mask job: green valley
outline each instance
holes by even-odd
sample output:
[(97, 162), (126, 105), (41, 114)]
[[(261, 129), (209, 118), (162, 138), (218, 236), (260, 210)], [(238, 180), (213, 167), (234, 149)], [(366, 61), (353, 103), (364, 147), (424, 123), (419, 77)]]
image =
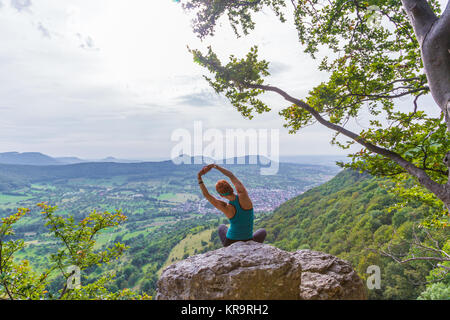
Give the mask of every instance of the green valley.
[[(106, 211), (121, 210), (128, 218), (126, 222), (114, 228), (109, 228), (97, 236), (96, 249), (107, 248), (120, 241), (129, 247), (120, 259), (104, 266), (88, 268), (82, 275), (82, 283), (91, 283), (107, 271), (115, 271), (116, 276), (109, 288), (113, 291), (128, 288), (153, 295), (162, 269), (172, 263), (193, 255), (220, 248), (221, 244), (216, 232), (217, 226), (228, 221), (203, 199), (193, 178), (200, 167), (195, 165), (176, 166), (170, 163), (147, 163), (143, 164), (93, 164), (94, 169), (88, 164), (66, 166), (28, 167), (12, 166), (0, 166), (4, 179), (21, 177), (21, 185), (8, 191), (3, 189), (0, 198), (0, 210), (2, 217), (11, 214), (18, 207), (28, 207), (33, 210), (15, 226), (15, 238), (24, 238), (28, 246), (16, 256), (17, 260), (27, 259), (37, 271), (42, 272), (47, 267), (49, 254), (55, 250), (57, 243), (49, 240), (47, 230), (34, 204), (43, 201), (59, 206), (58, 214), (64, 216), (73, 215), (78, 222), (93, 210)], [(389, 213), (387, 209), (398, 200), (384, 189), (385, 180), (347, 170), (342, 171), (333, 178), (338, 170), (333, 167), (281, 163), (279, 174), (267, 177), (258, 174), (258, 165), (231, 165), (230, 169), (243, 179), (255, 204), (255, 228), (266, 228), (268, 235), (265, 242), (288, 251), (307, 249), (325, 252), (351, 262), (362, 279), (368, 280), (368, 266), (378, 266), (381, 271), (381, 289), (369, 290), (369, 299), (417, 299), (425, 289), (434, 265), (423, 260), (402, 265), (376, 251), (390, 245), (393, 238), (412, 240), (416, 226), (427, 213), (428, 208), (418, 203)], [(214, 193), (214, 184), (221, 176), (215, 171), (204, 178), (210, 191)], [(435, 240), (443, 246), (450, 236), (446, 230), (432, 232)], [(57, 290), (63, 278), (53, 278), (54, 287), (49, 290)], [(402, 251), (412, 250), (408, 246), (400, 245)], [(446, 280), (439, 285), (447, 286)]]
[[(129, 248), (121, 259), (101, 268), (90, 268), (83, 276), (83, 281), (90, 283), (106, 270), (115, 270), (117, 275), (113, 289), (131, 288), (153, 294), (158, 274), (163, 266), (189, 255), (217, 248), (219, 244), (213, 231), (224, 217), (202, 198), (196, 182), (196, 174), (202, 165), (176, 165), (169, 161), (148, 163), (86, 163), (70, 165), (44, 166), (0, 165), (0, 217), (11, 215), (20, 207), (30, 208), (30, 212), (15, 225), (15, 239), (24, 239), (28, 246), (16, 255), (16, 260), (28, 259), (36, 271), (42, 272), (48, 265), (48, 256), (55, 250), (57, 243), (49, 240), (48, 230), (36, 205), (41, 202), (58, 207), (57, 214), (65, 217), (72, 215), (79, 222), (94, 210), (113, 212), (119, 209), (129, 219), (118, 227), (107, 229), (96, 237), (96, 249), (109, 247), (118, 242), (126, 244)], [(283, 202), (332, 178), (339, 171), (336, 167), (281, 163), (278, 174), (273, 176), (263, 176), (259, 174), (260, 165), (229, 165), (230, 169), (244, 181), (254, 201), (257, 219), (271, 212)], [(214, 183), (223, 176), (214, 171), (204, 179), (211, 193), (215, 194)], [(55, 291), (57, 286), (61, 279), (55, 279)], [(190, 243), (187, 249), (182, 245), (186, 242)]]

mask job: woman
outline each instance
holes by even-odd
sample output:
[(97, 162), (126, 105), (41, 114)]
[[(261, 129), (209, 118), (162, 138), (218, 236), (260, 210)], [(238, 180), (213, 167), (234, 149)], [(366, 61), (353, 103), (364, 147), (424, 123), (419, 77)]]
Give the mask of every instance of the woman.
[[(224, 213), (231, 223), (229, 229), (223, 224), (219, 226), (218, 233), (224, 247), (228, 246), (233, 243), (239, 241), (247, 241), (251, 240), (262, 243), (266, 237), (266, 233), (265, 229), (260, 229), (253, 233), (253, 222), (254, 220), (253, 205), (244, 186), (230, 171), (215, 164), (210, 164), (198, 172), (198, 182), (202, 192), (206, 199), (215, 207)], [(213, 167), (229, 178), (236, 188), (236, 195), (230, 184), (225, 180), (219, 180), (216, 184), (216, 189), (220, 196), (228, 200), (228, 203), (210, 195), (202, 180), (202, 176), (211, 170)]]

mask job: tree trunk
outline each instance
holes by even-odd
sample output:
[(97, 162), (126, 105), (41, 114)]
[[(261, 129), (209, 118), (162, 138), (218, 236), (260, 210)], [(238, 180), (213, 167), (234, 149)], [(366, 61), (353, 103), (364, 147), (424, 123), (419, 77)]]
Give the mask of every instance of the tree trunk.
[[(450, 132), (450, 1), (448, 1), (445, 9), (439, 19), (434, 13), (426, 0), (402, 0), (403, 5), (408, 15), (421, 48), (421, 55), (431, 94), (433, 98), (440, 108), (444, 115), (447, 126), (447, 130)], [(450, 212), (450, 170), (447, 183), (443, 185), (443, 189), (439, 198), (444, 202)], [(446, 166), (450, 169), (450, 152), (448, 152), (443, 160)]]
[(431, 94), (445, 116), (445, 120), (447, 124), (448, 131), (450, 131), (450, 0), (440, 18), (435, 15), (426, 0), (402, 0), (403, 5), (408, 15), (421, 48), (421, 55)]

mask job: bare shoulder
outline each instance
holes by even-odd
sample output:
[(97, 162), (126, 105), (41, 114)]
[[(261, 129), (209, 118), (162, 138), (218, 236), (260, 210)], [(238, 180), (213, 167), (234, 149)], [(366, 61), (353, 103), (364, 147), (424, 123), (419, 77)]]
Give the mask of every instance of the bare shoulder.
[(232, 205), (231, 204), (227, 204), (225, 210), (224, 208), (223, 212), (226, 216), (228, 219), (232, 219), (235, 216), (236, 212), (236, 208)]
[(246, 190), (244, 191), (246, 192), (238, 193), (239, 199), (239, 203), (242, 209), (246, 210), (250, 210), (253, 208), (253, 204)]

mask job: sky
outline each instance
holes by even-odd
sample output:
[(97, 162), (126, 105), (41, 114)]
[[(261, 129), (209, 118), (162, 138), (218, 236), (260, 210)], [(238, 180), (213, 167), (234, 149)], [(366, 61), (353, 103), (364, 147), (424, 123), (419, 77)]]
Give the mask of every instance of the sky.
[[(216, 94), (203, 78), (205, 70), (195, 63), (187, 48), (205, 49), (209, 44), (224, 59), (233, 54), (240, 56), (246, 54), (252, 45), (258, 44), (260, 57), (271, 61), (269, 83), (275, 83), (296, 97), (305, 97), (310, 89), (327, 79), (327, 75), (317, 70), (318, 60), (313, 60), (302, 52), (293, 23), (281, 24), (271, 12), (264, 12), (257, 16), (257, 28), (247, 37), (236, 38), (225, 20), (214, 36), (201, 41), (192, 32), (190, 16), (182, 10), (180, 4), (170, 0), (63, 0), (0, 0), (0, 152), (40, 152), (54, 156), (77, 156), (83, 158), (103, 158), (109, 156), (128, 159), (150, 159), (169, 158), (176, 143), (170, 139), (174, 131), (183, 128), (193, 133), (195, 121), (200, 121), (204, 129), (217, 129), (223, 132), (227, 129), (279, 129), (281, 155), (347, 154), (336, 146), (329, 145), (333, 132), (317, 124), (301, 130), (295, 135), (289, 134), (277, 112), (288, 105), (272, 93), (266, 94), (264, 100), (270, 104), (272, 112), (257, 116), (251, 121), (243, 118), (226, 99)], [(356, 124), (356, 130), (363, 128), (367, 120), (363, 115)]]

